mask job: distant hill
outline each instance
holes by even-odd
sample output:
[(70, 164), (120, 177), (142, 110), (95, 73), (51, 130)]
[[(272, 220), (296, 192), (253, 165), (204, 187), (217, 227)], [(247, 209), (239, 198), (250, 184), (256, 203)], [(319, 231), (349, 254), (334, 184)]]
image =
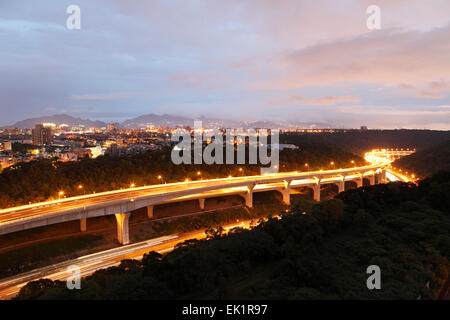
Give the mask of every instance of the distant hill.
[[(151, 113), (132, 118), (120, 123), (121, 127), (129, 129), (134, 128), (145, 128), (149, 126), (160, 127), (158, 126), (167, 127), (186, 126), (193, 127), (196, 120), (201, 120), (204, 127), (211, 128), (241, 128), (245, 129), (252, 128), (279, 128), (283, 129), (306, 128), (331, 128), (330, 124), (324, 123), (300, 122), (296, 121), (288, 122), (281, 121), (261, 120), (243, 121), (235, 120), (208, 118), (203, 116), (191, 118), (187, 117), (167, 114), (159, 115)], [(108, 124), (102, 121), (95, 121), (87, 119), (76, 118), (66, 114), (60, 114), (58, 115), (46, 116), (35, 118), (31, 118), (20, 121), (11, 126), (23, 128), (33, 128), (36, 124), (45, 123), (54, 123), (57, 125), (66, 124), (70, 126), (99, 127), (104, 127)]]
[(432, 175), (439, 171), (444, 170), (450, 171), (450, 140), (445, 142), (429, 148), (418, 151), (415, 153), (397, 160), (393, 164), (394, 167), (399, 167), (410, 172), (415, 172), (418, 177), (427, 177)]
[(93, 121), (88, 119), (76, 118), (66, 114), (57, 114), (59, 115), (46, 116), (26, 119), (18, 122), (12, 126), (24, 129), (29, 128), (34, 128), (36, 124), (49, 123), (54, 123), (57, 125), (66, 124), (70, 126), (83, 126), (88, 128), (91, 127), (106, 127), (106, 123), (99, 121)]
[(140, 128), (150, 126), (156, 126), (154, 127), (163, 126), (173, 127), (178, 126), (193, 126), (193, 120), (185, 117), (179, 116), (174, 116), (165, 114), (163, 115), (159, 115), (151, 113), (151, 114), (142, 115), (132, 119), (127, 120), (121, 123), (121, 126), (127, 128)]
[(124, 121), (121, 125), (126, 128), (144, 128), (148, 126), (164, 126), (168, 127), (185, 126), (194, 127), (194, 120), (201, 120), (203, 126), (211, 128), (215, 127), (226, 128), (245, 128), (243, 129), (252, 128), (314, 128), (318, 127), (323, 128), (330, 128), (330, 124), (325, 123), (282, 122), (278, 121), (259, 120), (251, 121), (242, 121), (201, 117), (191, 118), (179, 116), (175, 116), (166, 114), (162, 115), (150, 114), (142, 115), (135, 118)]
[(313, 134), (300, 134), (296, 133), (284, 134), (280, 136), (280, 143), (294, 144), (299, 146), (321, 144), (328, 144), (346, 150), (355, 154), (362, 154), (376, 148), (403, 148), (416, 149), (420, 151), (433, 147), (450, 140), (450, 131), (403, 129), (399, 130), (379, 130), (353, 131), (329, 133)]

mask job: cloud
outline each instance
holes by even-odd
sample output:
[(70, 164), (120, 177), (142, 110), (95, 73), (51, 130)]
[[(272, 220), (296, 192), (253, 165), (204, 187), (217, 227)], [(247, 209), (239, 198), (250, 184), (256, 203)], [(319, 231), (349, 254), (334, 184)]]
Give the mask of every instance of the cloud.
[(317, 98), (308, 98), (301, 96), (291, 96), (290, 98), (283, 100), (275, 100), (269, 101), (269, 105), (284, 105), (289, 104), (300, 103), (304, 105), (313, 106), (331, 106), (341, 102), (360, 102), (360, 99), (352, 96), (347, 95), (345, 96), (325, 96)]
[[(435, 116), (450, 115), (450, 110), (432, 110), (436, 107), (427, 107), (422, 110), (416, 110), (406, 109), (400, 110), (393, 107), (367, 106), (343, 106), (335, 107), (335, 111), (339, 113), (343, 113), (359, 115), (372, 115), (395, 116)], [(449, 106), (440, 106), (437, 108), (445, 108)]]
[(441, 99), (444, 97), (440, 94), (433, 93), (431, 92), (421, 91), (415, 96), (418, 98), (426, 98), (437, 99)]
[(132, 93), (109, 93), (107, 94), (92, 94), (76, 95), (72, 95), (71, 98), (73, 100), (78, 100), (97, 101), (107, 101), (112, 100), (127, 99), (132, 97)]
[(356, 37), (331, 41), (299, 50), (288, 51), (277, 57), (270, 60), (271, 65), (275, 70), (270, 80), (258, 82), (251, 87), (255, 89), (291, 89), (314, 85), (330, 85), (342, 82), (351, 83), (372, 83), (390, 86), (402, 83), (408, 83), (415, 86), (426, 81), (433, 81), (437, 78), (446, 78), (450, 73), (450, 59), (448, 59), (448, 40), (450, 36), (450, 23), (448, 26), (427, 31), (382, 30), (363, 34)]
[[(362, 101), (368, 106), (389, 105), (387, 109), (408, 112), (412, 109), (428, 111), (425, 104), (434, 101), (447, 106), (450, 102), (450, 62), (448, 58), (450, 33), (450, 0), (376, 0), (382, 11), (382, 30), (369, 31), (366, 26), (366, 9), (372, 0), (335, 1), (331, 0), (287, 0), (280, 2), (268, 0), (191, 1), (177, 2), (162, 0), (97, 0), (78, 0), (82, 13), (81, 31), (67, 30), (65, 23), (67, 3), (42, 0), (32, 8), (23, 1), (0, 1), (0, 35), (2, 42), (0, 53), (0, 122), (8, 124), (26, 117), (47, 115), (49, 106), (82, 116), (120, 118), (153, 112), (176, 113), (185, 110), (190, 113), (203, 114), (211, 110), (224, 118), (239, 117), (270, 119), (276, 116), (281, 120), (306, 119), (313, 121), (331, 121), (341, 115), (342, 125), (369, 124), (376, 116), (362, 113), (339, 113), (332, 108), (344, 104), (352, 105)], [(407, 117), (386, 117), (380, 114), (379, 121), (395, 125)], [(421, 122), (422, 115), (417, 115), (414, 124), (441, 123), (447, 119), (437, 113), (435, 121)], [(414, 96), (422, 91), (429, 94), (427, 99)], [(443, 95), (442, 100), (431, 100), (430, 95)], [(303, 108), (281, 108), (298, 104)], [(151, 90), (151, 100), (143, 93)], [(281, 105), (279, 109), (270, 106)]]
[(402, 83), (398, 85), (398, 88), (407, 90), (412, 89), (413, 89), (416, 87), (410, 84), (406, 84)]
[(431, 90), (432, 89), (435, 90), (446, 89), (450, 89), (450, 81), (438, 80), (440, 81), (432, 81), (429, 86)]
[(214, 72), (203, 72), (196, 71), (192, 72), (177, 72), (170, 75), (164, 79), (171, 84), (174, 89), (193, 88), (203, 90), (208, 90), (226, 87), (230, 80), (229, 76), (222, 74)]

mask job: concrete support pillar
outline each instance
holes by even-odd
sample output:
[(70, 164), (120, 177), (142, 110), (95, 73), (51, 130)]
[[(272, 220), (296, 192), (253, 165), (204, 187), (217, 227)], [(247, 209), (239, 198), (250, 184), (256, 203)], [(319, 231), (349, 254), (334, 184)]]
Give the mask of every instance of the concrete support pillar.
[(338, 193), (340, 193), (345, 191), (345, 183), (343, 179), (342, 181), (341, 181), (337, 183), (336, 183), (338, 187)]
[(369, 176), (370, 185), (374, 185), (375, 183), (375, 174), (373, 174)]
[(313, 185), (314, 196), (314, 200), (320, 202), (320, 182), (318, 182), (314, 187)]
[(205, 198), (201, 198), (197, 200), (199, 200), (199, 206), (201, 210), (204, 210), (205, 208)]
[(290, 205), (290, 185), (291, 181), (284, 181), (284, 188), (282, 192), (283, 199), (283, 203), (287, 205)]
[(253, 206), (253, 190), (254, 186), (248, 186), (247, 189), (247, 191), (245, 195), (245, 203), (247, 207), (252, 208)]
[(120, 244), (125, 245), (129, 243), (129, 221), (130, 213), (119, 213), (115, 215), (117, 223), (117, 238)]
[(379, 182), (383, 183), (386, 183), (387, 181), (386, 175), (386, 171), (387, 170), (383, 169), (380, 174), (380, 178), (381, 176), (380, 180), (382, 180)]
[(153, 216), (154, 206), (152, 205), (148, 206), (147, 207), (147, 214), (148, 218), (151, 218), (149, 219), (153, 218)]
[(86, 218), (82, 218), (81, 220), (80, 218), (80, 230), (81, 232), (85, 232), (87, 229), (87, 220)]
[(357, 188), (359, 188), (363, 186), (363, 178), (362, 176), (355, 181), (357, 186)]
[(381, 178), (381, 172), (378, 172), (374, 174), (374, 183), (377, 184), (382, 183)]

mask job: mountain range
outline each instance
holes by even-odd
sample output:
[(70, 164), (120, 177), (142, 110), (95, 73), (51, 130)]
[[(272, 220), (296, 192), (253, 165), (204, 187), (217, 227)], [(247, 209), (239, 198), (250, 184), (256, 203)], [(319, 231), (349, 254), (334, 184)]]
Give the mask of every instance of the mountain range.
[(34, 128), (36, 124), (49, 123), (53, 123), (57, 125), (66, 124), (70, 126), (83, 126), (88, 128), (91, 127), (106, 127), (107, 123), (100, 121), (94, 121), (87, 119), (78, 118), (65, 114), (57, 114), (59, 115), (46, 116), (26, 119), (18, 122), (11, 126), (24, 129)]
[[(281, 128), (285, 129), (290, 128), (331, 128), (330, 124), (326, 123), (298, 122), (286, 122), (280, 121), (258, 120), (253, 121), (217, 119), (203, 117), (195, 118), (190, 118), (181, 116), (167, 115), (147, 114), (126, 120), (119, 124), (120, 127), (129, 129), (134, 128), (145, 128), (149, 126), (157, 126), (168, 127), (185, 126), (194, 127), (194, 121), (202, 121), (203, 126), (209, 128), (213, 127), (230, 128)], [(102, 121), (85, 119), (75, 117), (65, 114), (57, 114), (59, 115), (46, 116), (26, 119), (13, 124), (12, 127), (16, 127), (24, 129), (34, 128), (35, 124), (48, 123), (53, 123), (57, 125), (65, 124), (71, 126), (83, 126), (87, 128), (94, 127), (106, 127), (108, 124)]]

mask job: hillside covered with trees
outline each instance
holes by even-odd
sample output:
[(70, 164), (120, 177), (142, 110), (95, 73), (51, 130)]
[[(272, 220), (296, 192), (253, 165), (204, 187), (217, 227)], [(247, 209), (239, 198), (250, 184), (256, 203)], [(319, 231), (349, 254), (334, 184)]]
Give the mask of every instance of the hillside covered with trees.
[(428, 177), (442, 170), (450, 171), (450, 139), (448, 141), (426, 149), (418, 151), (408, 156), (400, 158), (393, 163), (393, 166), (401, 168), (406, 171), (413, 172), (419, 177)]
[[(443, 172), (423, 181), (418, 184), (395, 183), (383, 184), (354, 189), (341, 193), (337, 198), (317, 203), (301, 200), (293, 204), (290, 211), (283, 214), (281, 219), (272, 218), (249, 230), (236, 229), (226, 235), (219, 229), (208, 231), (210, 240), (193, 240), (179, 244), (175, 250), (163, 256), (153, 251), (143, 256), (142, 261), (130, 260), (122, 261), (120, 266), (99, 271), (82, 280), (82, 290), (67, 290), (64, 282), (55, 282), (45, 279), (30, 283), (21, 289), (17, 299), (250, 299), (433, 299), (442, 298), (443, 289), (448, 283), (450, 268), (450, 197), (450, 172)], [(381, 270), (381, 290), (369, 290), (366, 286), (368, 265), (378, 265)]]
[(356, 154), (362, 154), (373, 149), (384, 148), (398, 148), (423, 150), (450, 140), (450, 131), (420, 130), (382, 130), (352, 131), (350, 130), (346, 132), (338, 132), (330, 133), (326, 132), (318, 133), (287, 133), (280, 135), (280, 143), (291, 143), (304, 146), (318, 144), (328, 144)]
[[(175, 165), (171, 160), (171, 149), (165, 149), (127, 157), (114, 157), (104, 156), (93, 159), (86, 159), (76, 162), (61, 162), (49, 160), (43, 160), (19, 163), (4, 170), (0, 174), (0, 208), (4, 208), (58, 198), (58, 192), (63, 191), (66, 197), (125, 188), (129, 188), (131, 184), (140, 186), (183, 181), (187, 179), (191, 180), (260, 174), (260, 165), (208, 165), (204, 164), (200, 165), (188, 164)], [(280, 171), (301, 171), (331, 168), (329, 163), (333, 160), (335, 168), (366, 164), (361, 157), (331, 146), (321, 145), (312, 147), (308, 146), (293, 150), (287, 149), (280, 151)], [(350, 162), (354, 160), (354, 165)], [(307, 163), (308, 167), (303, 166)], [(82, 188), (78, 188), (81, 184)]]

